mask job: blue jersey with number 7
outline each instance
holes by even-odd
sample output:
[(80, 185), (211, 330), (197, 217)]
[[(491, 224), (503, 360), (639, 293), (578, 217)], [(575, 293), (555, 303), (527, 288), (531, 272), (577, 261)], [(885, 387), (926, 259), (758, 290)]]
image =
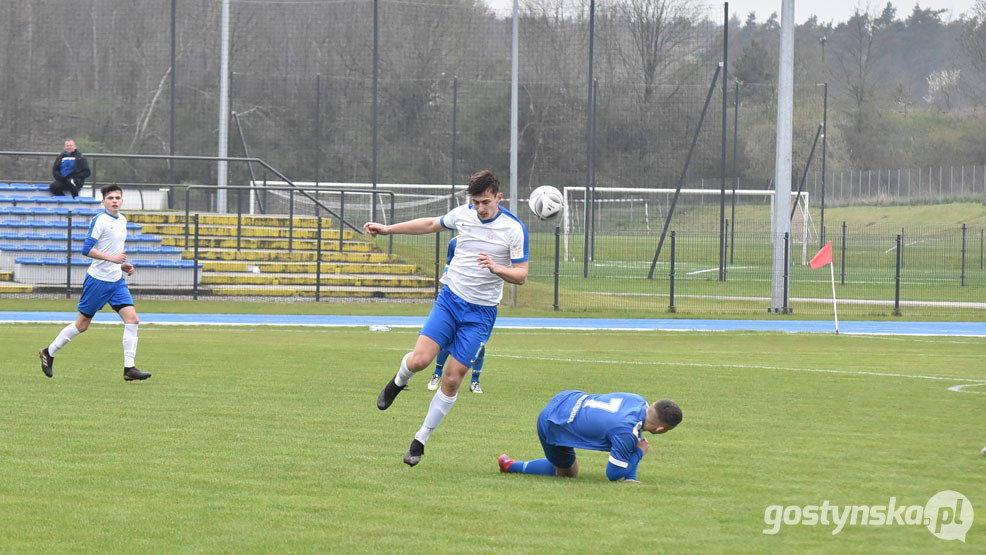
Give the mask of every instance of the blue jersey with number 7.
[(552, 399), (540, 414), (538, 424), (540, 434), (548, 444), (554, 445), (610, 452), (612, 461), (625, 463), (630, 460), (637, 448), (648, 405), (647, 401), (640, 395), (622, 392), (596, 395), (574, 390), (561, 392)]

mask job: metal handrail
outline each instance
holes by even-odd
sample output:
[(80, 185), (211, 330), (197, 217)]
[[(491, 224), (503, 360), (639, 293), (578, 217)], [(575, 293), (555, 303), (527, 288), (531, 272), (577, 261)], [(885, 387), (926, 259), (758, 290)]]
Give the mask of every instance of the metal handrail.
[[(340, 206), (340, 212), (344, 213), (344, 203), (345, 193), (374, 194), (372, 195), (383, 194), (390, 196), (390, 213), (392, 222), (395, 214), (395, 192), (387, 190), (379, 190), (370, 191), (362, 189), (344, 188), (334, 188), (312, 187), (304, 188), (294, 186), (290, 187), (265, 187), (264, 190), (276, 191), (304, 192), (316, 205), (337, 218), (340, 223), (340, 248), (342, 240), (343, 225), (347, 226), (359, 234), (364, 234), (362, 227), (357, 227), (340, 216), (316, 198), (308, 195), (306, 191), (315, 191), (319, 193), (340, 193), (342, 197), (342, 202)], [(185, 245), (188, 246), (190, 213), (190, 193), (193, 189), (202, 190), (252, 190), (257, 188), (252, 186), (225, 186), (221, 187), (210, 185), (188, 185), (185, 190)], [(393, 236), (389, 236), (388, 255), (393, 253)], [(293, 216), (289, 225), (293, 231)]]
[[(314, 202), (318, 203), (316, 199), (305, 190), (296, 186), (292, 180), (260, 158), (250, 157), (225, 157), (182, 155), (125, 154), (112, 153), (92, 153), (83, 155), (88, 158), (118, 158), (125, 159), (174, 160), (217, 162), (221, 161), (234, 162), (257, 163), (276, 175), (291, 187), (300, 192)], [(59, 153), (30, 151), (0, 151), (0, 155), (46, 157), (56, 157)], [(353, 229), (361, 233), (361, 229), (348, 222), (344, 221), (340, 216), (330, 209), (324, 207), (326, 211), (346, 224)], [(209, 185), (204, 187), (220, 188), (217, 186)], [(228, 188), (233, 186), (223, 186)]]

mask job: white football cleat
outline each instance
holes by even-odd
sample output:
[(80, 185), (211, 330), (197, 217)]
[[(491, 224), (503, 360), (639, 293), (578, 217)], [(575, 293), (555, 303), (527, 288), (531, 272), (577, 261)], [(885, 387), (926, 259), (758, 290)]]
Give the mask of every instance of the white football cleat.
[(484, 393), (481, 387), (479, 382), (471, 382), (470, 386), (469, 388), (471, 392), (480, 394)]
[(428, 390), (433, 391), (437, 390), (442, 380), (442, 376), (437, 375), (433, 375), (432, 379), (430, 381), (427, 386)]

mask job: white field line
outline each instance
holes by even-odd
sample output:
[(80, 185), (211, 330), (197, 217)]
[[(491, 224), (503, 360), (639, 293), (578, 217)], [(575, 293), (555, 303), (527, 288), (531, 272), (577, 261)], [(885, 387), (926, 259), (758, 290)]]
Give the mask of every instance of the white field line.
[(598, 359), (586, 359), (530, 356), (524, 355), (512, 355), (500, 353), (489, 353), (493, 357), (512, 358), (556, 362), (568, 362), (582, 364), (589, 363), (646, 366), (683, 366), (703, 368), (729, 368), (818, 373), (883, 377), (926, 380), (968, 382), (947, 388), (951, 392), (986, 394), (986, 391), (967, 391), (963, 388), (974, 387), (986, 387), (986, 380), (969, 378), (903, 374), (899, 373), (843, 370), (814, 368), (804, 368), (758, 365), (728, 364), (694, 363), (682, 363), (659, 361), (629, 361)]

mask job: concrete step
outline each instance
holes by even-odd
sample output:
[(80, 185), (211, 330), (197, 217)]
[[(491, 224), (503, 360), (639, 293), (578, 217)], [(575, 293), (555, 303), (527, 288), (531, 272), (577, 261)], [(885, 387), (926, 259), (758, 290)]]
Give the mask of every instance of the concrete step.
[[(238, 221), (242, 225), (272, 227), (288, 227), (293, 218), (294, 227), (311, 228), (317, 228), (317, 218), (305, 216), (296, 216), (292, 218), (288, 216), (269, 216), (243, 215), (238, 218), (236, 214), (200, 214), (199, 219), (200, 225), (236, 226)], [(127, 212), (128, 221), (145, 224), (182, 224), (183, 228), (186, 220), (184, 212)], [(322, 228), (333, 228), (332, 218), (322, 217)], [(189, 219), (190, 224), (194, 222), (194, 213)]]
[[(414, 288), (382, 287), (375, 288), (359, 287), (336, 287), (328, 288), (322, 287), (319, 293), (321, 297), (408, 299), (434, 299), (434, 289)], [(216, 286), (212, 286), (210, 294), (220, 296), (296, 297), (315, 297), (315, 286), (282, 287)]]
[(34, 292), (34, 287), (30, 285), (26, 285), (9, 283), (2, 283), (0, 286), (0, 294), (5, 293), (30, 293)]
[[(275, 238), (316, 239), (318, 235), (317, 229), (299, 227), (292, 230), (286, 227), (271, 227), (243, 226), (238, 229), (234, 226), (199, 225), (198, 234), (200, 238), (209, 237), (228, 237)], [(160, 236), (185, 236), (186, 230), (184, 224), (142, 224), (142, 233)], [(321, 235), (324, 240), (338, 240), (340, 234), (339, 229), (323, 228)], [(343, 240), (350, 240), (354, 239), (354, 233), (348, 230), (343, 232)], [(188, 231), (190, 236), (194, 236), (196, 229), (192, 225)]]
[[(225, 248), (221, 249), (208, 249), (199, 247), (199, 261), (215, 260), (253, 262), (315, 262), (317, 253), (313, 251), (299, 251), (287, 252), (279, 250)], [(367, 263), (390, 263), (398, 261), (396, 255), (383, 253), (365, 252), (350, 252), (328, 251), (323, 250), (321, 257), (322, 262)], [(183, 251), (182, 258), (186, 260), (193, 260), (193, 252), (190, 248)]]
[[(314, 286), (316, 281), (315, 274), (258, 274), (242, 272), (203, 272), (201, 279), (202, 285), (233, 285)], [(333, 287), (339, 286), (354, 287), (386, 288), (390, 287), (433, 288), (434, 281), (429, 278), (417, 276), (392, 276), (368, 274), (333, 274), (331, 275), (322, 275), (319, 281), (322, 286)]]
[[(211, 261), (203, 263), (203, 272), (238, 272), (256, 274), (314, 274), (317, 270), (315, 262), (292, 262), (258, 263), (238, 261)], [(320, 267), (321, 274), (375, 274), (398, 275), (411, 275), (415, 273), (417, 266), (410, 264), (373, 263), (333, 263), (323, 262)]]
[[(198, 242), (199, 249), (234, 249), (238, 247), (242, 249), (297, 250), (313, 251), (318, 248), (317, 241), (306, 239), (289, 239), (227, 238), (199, 237)], [(173, 246), (185, 249), (192, 249), (195, 245), (195, 237), (189, 236), (187, 245), (184, 236), (176, 236), (172, 237), (162, 237), (162, 246)], [(372, 252), (375, 247), (371, 243), (356, 241), (343, 241), (343, 252)], [(329, 241), (323, 240), (321, 245), (322, 251), (339, 251), (339, 241)]]

